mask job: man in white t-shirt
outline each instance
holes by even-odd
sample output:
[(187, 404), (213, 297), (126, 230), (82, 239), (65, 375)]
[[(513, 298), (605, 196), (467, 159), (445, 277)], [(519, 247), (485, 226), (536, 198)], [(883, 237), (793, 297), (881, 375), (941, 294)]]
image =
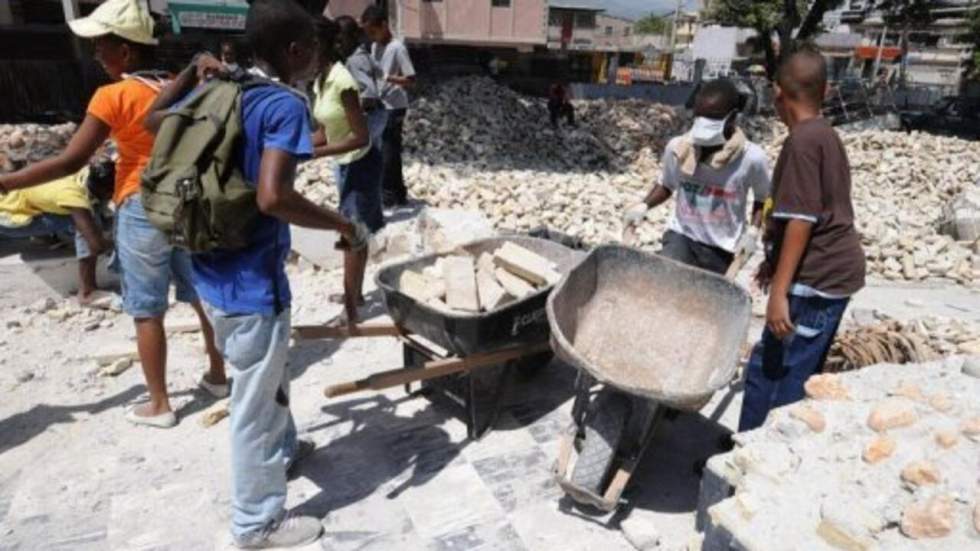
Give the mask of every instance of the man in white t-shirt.
[(382, 138), (383, 165), (382, 169), (383, 197), (386, 207), (401, 206), (407, 204), (407, 189), (405, 185), (402, 170), (402, 139), (403, 123), (409, 102), (406, 89), (414, 85), (415, 79), (415, 70), (406, 47), (402, 41), (394, 38), (390, 30), (387, 15), (384, 9), (377, 6), (369, 6), (364, 12), (361, 18), (361, 23), (366, 33), (373, 43), (371, 49), (371, 55), (380, 66), (384, 74), (384, 81), (380, 87), (381, 98), (388, 115), (385, 129)]
[(661, 182), (652, 189), (642, 202), (628, 209), (625, 218), (627, 225), (636, 225), (643, 220), (648, 210), (663, 203), (676, 194), (676, 207), (663, 240), (662, 255), (696, 267), (722, 274), (726, 272), (733, 259), (737, 244), (746, 228), (746, 212), (751, 188), (753, 203), (753, 217), (757, 222), (763, 206), (771, 191), (770, 172), (765, 151), (755, 143), (749, 141), (735, 122), (744, 100), (730, 80), (720, 79), (703, 84), (697, 95), (694, 108), (695, 120), (691, 131), (670, 141), (663, 154)]

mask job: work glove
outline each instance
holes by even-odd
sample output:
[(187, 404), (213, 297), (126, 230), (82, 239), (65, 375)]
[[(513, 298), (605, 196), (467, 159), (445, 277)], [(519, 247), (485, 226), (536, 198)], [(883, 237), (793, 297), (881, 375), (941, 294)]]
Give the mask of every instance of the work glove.
[(624, 224), (627, 226), (638, 226), (645, 218), (649, 208), (646, 204), (641, 202), (629, 207), (626, 211), (623, 218)]

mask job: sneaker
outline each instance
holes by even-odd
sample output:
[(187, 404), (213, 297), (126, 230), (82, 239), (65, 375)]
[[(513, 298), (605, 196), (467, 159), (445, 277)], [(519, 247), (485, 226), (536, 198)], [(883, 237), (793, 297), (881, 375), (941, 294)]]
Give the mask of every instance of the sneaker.
[(230, 387), (228, 383), (222, 384), (215, 384), (208, 381), (206, 375), (202, 375), (198, 382), (198, 386), (207, 392), (213, 397), (218, 399), (222, 399), (228, 396)]
[(293, 457), (289, 458), (286, 462), (286, 472), (288, 473), (295, 467), (305, 459), (312, 455), (316, 449), (316, 445), (311, 439), (298, 439), (296, 451)]
[(234, 537), (235, 546), (241, 549), (265, 549), (287, 547), (295, 547), (307, 545), (317, 540), (323, 532), (323, 528), (319, 520), (312, 517), (289, 514), (280, 522), (272, 524), (265, 529), (247, 535), (243, 537)]

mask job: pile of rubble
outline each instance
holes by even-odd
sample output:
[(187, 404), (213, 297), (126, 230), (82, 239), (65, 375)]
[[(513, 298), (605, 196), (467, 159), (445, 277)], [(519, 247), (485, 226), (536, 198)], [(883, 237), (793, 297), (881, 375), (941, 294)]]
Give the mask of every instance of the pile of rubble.
[(26, 164), (42, 160), (63, 150), (74, 133), (76, 128), (72, 122), (60, 125), (50, 126), (35, 124), (11, 125), (0, 125), (0, 172), (8, 172), (21, 167)]
[[(406, 127), (406, 179), (413, 196), (437, 208), (481, 211), (499, 231), (526, 231), (543, 225), (592, 243), (621, 240), (623, 227), (621, 218), (625, 208), (639, 200), (659, 176), (661, 151), (668, 138), (683, 131), (688, 122), (672, 108), (636, 101), (575, 101), (580, 121), (577, 129), (551, 130), (543, 100), (522, 96), (487, 79), (468, 77), (432, 86), (410, 111)], [(980, 176), (980, 143), (925, 134), (876, 131), (842, 133), (852, 166), (855, 214), (867, 248), (871, 274), (893, 280), (917, 281), (941, 277), (964, 284), (980, 283), (980, 245), (939, 233), (947, 203), (957, 194), (971, 188)], [(329, 161), (316, 161), (301, 168), (301, 186), (328, 205), (337, 201)], [(750, 118), (743, 123), (757, 139), (762, 136), (773, 166), (786, 131), (783, 125), (771, 119)], [(649, 213), (636, 238), (638, 246), (657, 249), (672, 207), (665, 205)]]
[(956, 242), (952, 236), (939, 233), (947, 206), (959, 194), (977, 187), (980, 180), (980, 143), (953, 138), (917, 133), (867, 131), (843, 135), (852, 169), (853, 197), (859, 228), (863, 235), (871, 272), (892, 280), (918, 281), (928, 278), (944, 277), (965, 284), (980, 280), (980, 243), (973, 241)]
[(705, 470), (699, 506), (699, 525), (705, 532), (703, 549), (778, 549), (789, 542), (802, 549), (973, 549), (980, 534), (980, 488), (976, 485), (977, 459), (980, 454), (980, 408), (974, 398), (980, 394), (980, 359), (958, 357), (935, 363), (898, 366), (883, 364), (847, 374), (814, 376), (806, 383), (807, 400), (773, 411), (762, 428), (734, 436), (738, 446), (730, 453), (711, 457)]

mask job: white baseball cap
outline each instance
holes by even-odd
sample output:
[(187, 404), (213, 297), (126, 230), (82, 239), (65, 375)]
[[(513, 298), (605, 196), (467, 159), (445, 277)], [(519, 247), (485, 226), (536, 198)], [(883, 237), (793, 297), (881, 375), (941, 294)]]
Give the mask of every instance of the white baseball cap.
[(158, 45), (158, 40), (153, 37), (154, 23), (150, 15), (139, 0), (106, 0), (93, 11), (89, 16), (73, 20), (68, 23), (73, 33), (84, 38), (93, 38), (112, 34), (135, 43), (150, 45)]

